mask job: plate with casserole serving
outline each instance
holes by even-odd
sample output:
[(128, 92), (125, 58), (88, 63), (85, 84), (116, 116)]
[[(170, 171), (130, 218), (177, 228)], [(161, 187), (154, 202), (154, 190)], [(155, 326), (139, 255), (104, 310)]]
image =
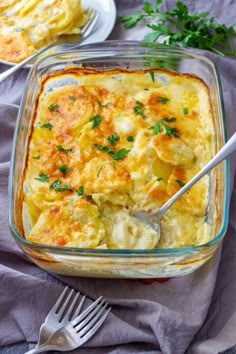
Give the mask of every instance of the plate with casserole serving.
[[(66, 35), (74, 34), (79, 35), (81, 27), (85, 24), (88, 19), (88, 15), (86, 9), (89, 7), (96, 9), (99, 15), (98, 19), (93, 32), (83, 42), (83, 44), (94, 42), (103, 41), (108, 37), (114, 26), (116, 18), (116, 9), (114, 0), (102, 1), (104, 0), (51, 0), (53, 1), (45, 0), (2, 0), (0, 6), (0, 62), (9, 65), (13, 65), (20, 62), (32, 54), (39, 49), (51, 43), (56, 43), (61, 36), (66, 43)], [(63, 51), (63, 44), (56, 51)], [(54, 49), (51, 49), (51, 55)]]
[(10, 177), (10, 225), (13, 236), (30, 259), (41, 267), (53, 272), (70, 275), (108, 277), (167, 277), (187, 274), (200, 267), (214, 254), (226, 231), (228, 212), (228, 166), (226, 160), (207, 176), (203, 178), (175, 203), (163, 218), (159, 242), (155, 232), (132, 215), (139, 210), (154, 212), (198, 172), (223, 145), (225, 140), (225, 124), (221, 91), (217, 71), (213, 63), (205, 57), (181, 50), (174, 50), (158, 45), (129, 42), (108, 42), (83, 46), (76, 52), (55, 55), (41, 60), (35, 64), (29, 77), (24, 97), (22, 101), (15, 135)]

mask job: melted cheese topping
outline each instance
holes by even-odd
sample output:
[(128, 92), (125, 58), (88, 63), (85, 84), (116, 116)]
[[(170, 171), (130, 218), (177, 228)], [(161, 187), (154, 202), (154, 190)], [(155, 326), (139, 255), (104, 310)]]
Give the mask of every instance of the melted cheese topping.
[(81, 6), (80, 0), (6, 0), (2, 0), (0, 6), (0, 58), (12, 62), (20, 62), (37, 50), (42, 47), (57, 40), (59, 36), (66, 34), (79, 34), (80, 28), (87, 20), (87, 16), (84, 10)]
[[(103, 72), (81, 68), (56, 74), (44, 80), (36, 109), (34, 125), (30, 141), (24, 184), (24, 204), (30, 217), (31, 231), (25, 235), (28, 240), (44, 244), (91, 248), (140, 249), (166, 248), (202, 244), (209, 240), (210, 233), (204, 217), (208, 200), (209, 177), (205, 176), (172, 206), (162, 219), (161, 237), (159, 243), (155, 231), (146, 226), (133, 216), (133, 212), (143, 210), (153, 212), (157, 210), (205, 165), (211, 156), (211, 150), (214, 134), (208, 90), (204, 83), (195, 76), (177, 74), (165, 71), (155, 71), (155, 80), (145, 71), (121, 71), (117, 69)], [(64, 84), (66, 78), (77, 80), (77, 84)], [(64, 85), (60, 88), (55, 82), (62, 77)]]

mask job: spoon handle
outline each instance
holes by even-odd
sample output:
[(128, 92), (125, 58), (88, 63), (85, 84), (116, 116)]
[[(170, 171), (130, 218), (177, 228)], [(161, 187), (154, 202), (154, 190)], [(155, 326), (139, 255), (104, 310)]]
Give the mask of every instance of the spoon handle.
[(228, 141), (218, 152), (192, 179), (188, 182), (174, 195), (160, 208), (158, 214), (159, 212), (160, 217), (162, 217), (171, 205), (181, 196), (200, 179), (206, 174), (223, 160), (236, 150), (236, 133), (233, 134), (233, 135)]

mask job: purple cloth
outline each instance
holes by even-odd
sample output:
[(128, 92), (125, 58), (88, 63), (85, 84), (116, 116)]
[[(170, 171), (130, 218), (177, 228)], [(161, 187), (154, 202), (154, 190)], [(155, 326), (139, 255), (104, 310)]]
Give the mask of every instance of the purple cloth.
[[(19, 105), (28, 71), (26, 68), (7, 80), (0, 85), (0, 264), (0, 346), (25, 341), (33, 344), (37, 342), (40, 326), (66, 284), (88, 296), (87, 303), (102, 294), (112, 306), (112, 311), (102, 329), (83, 348), (77, 349), (73, 353), (93, 354), (137, 353), (192, 354), (216, 354), (236, 345), (236, 217), (236, 186), (234, 182), (236, 163), (235, 153), (230, 160), (231, 180), (230, 184), (231, 196), (229, 226), (223, 244), (212, 259), (199, 270), (190, 275), (171, 279), (165, 283), (154, 282), (146, 286), (139, 281), (65, 277), (57, 275), (51, 275), (29, 262), (10, 234), (8, 224), (8, 206), (7, 196), (8, 174), (13, 132)], [(235, 113), (236, 93), (235, 87), (236, 77), (236, 60), (228, 57), (224, 58), (208, 52), (201, 52), (210, 57), (217, 64), (222, 81), (229, 138), (236, 130), (236, 117)], [(220, 22), (231, 25), (235, 20), (236, 2), (232, 0), (218, 0), (210, 1), (200, 0), (187, 3), (191, 11), (208, 11)], [(118, 20), (109, 39), (126, 39), (141, 40), (147, 31), (142, 25), (130, 30), (124, 30)], [(129, 13), (139, 9), (142, 1), (117, 0), (118, 15)], [(174, 5), (176, 1), (170, 0), (167, 6)], [(1, 72), (7, 69), (5, 65), (0, 65)]]

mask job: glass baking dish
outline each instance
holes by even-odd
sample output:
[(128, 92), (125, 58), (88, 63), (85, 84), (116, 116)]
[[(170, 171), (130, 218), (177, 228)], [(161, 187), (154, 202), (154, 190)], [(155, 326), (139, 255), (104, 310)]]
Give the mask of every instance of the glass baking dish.
[(23, 237), (21, 206), (21, 183), (23, 178), (27, 155), (27, 150), (34, 117), (33, 113), (40, 87), (39, 80), (46, 75), (69, 68), (79, 66), (91, 67), (101, 70), (116, 68), (128, 68), (132, 70), (147, 68), (163, 68), (182, 73), (193, 73), (203, 80), (209, 89), (215, 132), (215, 140), (214, 153), (222, 147), (226, 140), (226, 125), (223, 106), (223, 98), (219, 74), (213, 62), (206, 57), (185, 50), (175, 49), (156, 44), (145, 44), (141, 42), (125, 41), (127, 42), (109, 41), (79, 47), (75, 51), (52, 55), (42, 59), (35, 63), (31, 69), (18, 115), (14, 138), (9, 185), (9, 220), (11, 232), (14, 238), (30, 260), (47, 271), (66, 275), (111, 278), (151, 278), (181, 276), (192, 272), (201, 266), (212, 257), (224, 237), (227, 227), (228, 219), (229, 187), (229, 169), (227, 159), (214, 170), (214, 178), (210, 190), (207, 214), (208, 222), (213, 224), (215, 232), (210, 241), (199, 246), (192, 246), (177, 248), (145, 250), (122, 249), (99, 249), (73, 248), (34, 243), (27, 240)]

